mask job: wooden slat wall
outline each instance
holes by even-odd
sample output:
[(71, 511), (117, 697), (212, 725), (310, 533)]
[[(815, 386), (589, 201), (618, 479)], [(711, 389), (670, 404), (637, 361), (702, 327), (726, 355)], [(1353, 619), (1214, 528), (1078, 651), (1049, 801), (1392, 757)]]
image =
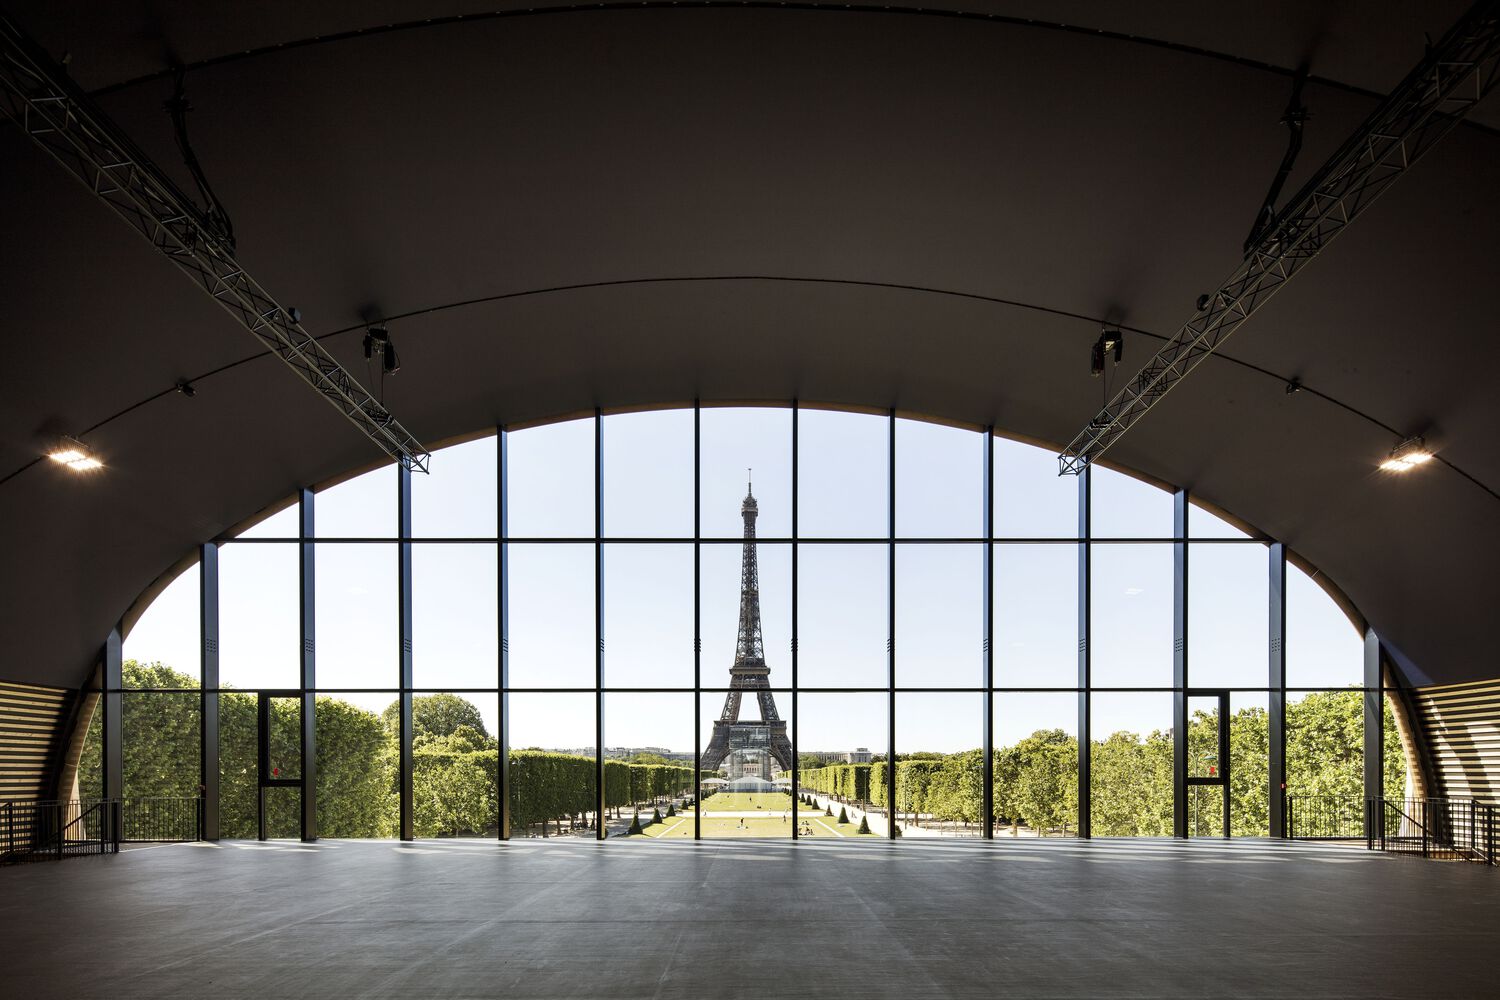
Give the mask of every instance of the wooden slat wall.
[(0, 801), (34, 801), (53, 797), (49, 783), (54, 770), (56, 754), (61, 740), (60, 730), (68, 718), (71, 692), (59, 689), (0, 682)]
[(1473, 798), (1489, 803), (1500, 803), (1500, 679), (1416, 689), (1413, 693), (1443, 795), (1450, 798), (1466, 799)]

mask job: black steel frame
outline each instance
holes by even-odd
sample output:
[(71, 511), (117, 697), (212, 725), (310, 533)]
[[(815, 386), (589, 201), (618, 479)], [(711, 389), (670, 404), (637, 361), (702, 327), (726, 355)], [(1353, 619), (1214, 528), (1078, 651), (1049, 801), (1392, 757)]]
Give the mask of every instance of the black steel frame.
[[(896, 410), (887, 411), (887, 533), (883, 536), (801, 536), (799, 519), (800, 419), (804, 406), (791, 401), (791, 536), (757, 539), (760, 546), (786, 545), (791, 555), (791, 641), (788, 684), (772, 687), (790, 698), (794, 788), (799, 776), (799, 694), (886, 694), (888, 762), (897, 754), (897, 692), (982, 694), (985, 807), (983, 837), (993, 837), (994, 698), (999, 694), (1077, 693), (1079, 836), (1091, 837), (1091, 698), (1094, 693), (1167, 692), (1174, 694), (1174, 835), (1186, 836), (1186, 800), (1189, 781), (1186, 771), (1186, 698), (1200, 693), (1190, 688), (1187, 637), (1189, 556), (1195, 545), (1261, 545), (1267, 549), (1270, 590), (1266, 619), (1270, 655), (1266, 688), (1232, 688), (1268, 694), (1271, 747), (1267, 778), (1271, 791), (1268, 836), (1285, 837), (1285, 711), (1288, 694), (1299, 690), (1285, 685), (1286, 547), (1269, 537), (1199, 538), (1188, 535), (1188, 492), (1175, 493), (1172, 537), (1095, 538), (1092, 531), (1093, 472), (1086, 467), (1078, 477), (1078, 530), (1074, 537), (1037, 538), (995, 535), (996, 472), (993, 459), (994, 427), (983, 428), (983, 535), (903, 537), (896, 532), (897, 464)], [(316, 840), (315, 697), (317, 693), (314, 591), (315, 545), (392, 543), (398, 548), (399, 674), (393, 687), (337, 688), (340, 693), (391, 693), (400, 700), (400, 838), (412, 840), (411, 699), (427, 692), (496, 694), (499, 702), (498, 741), (508, 747), (510, 694), (594, 694), (596, 788), (602, 816), (605, 693), (690, 693), (694, 696), (695, 769), (702, 751), (701, 698), (727, 691), (727, 685), (703, 683), (701, 549), (706, 545), (741, 545), (743, 538), (703, 536), (700, 506), (702, 490), (701, 415), (706, 406), (694, 401), (694, 528), (690, 537), (617, 537), (604, 535), (604, 410), (594, 410), (594, 534), (580, 537), (510, 536), (507, 517), (507, 428), (497, 428), (497, 535), (489, 536), (413, 537), (411, 527), (411, 469), (397, 465), (397, 529), (391, 537), (316, 537), (314, 493), (306, 488), (298, 493), (298, 537), (213, 540), (199, 547), (203, 687), (189, 690), (202, 696), (203, 839), (218, 839), (218, 745), (219, 645), (218, 551), (225, 545), (298, 544), (300, 560), (301, 689), (261, 693), (301, 699), (303, 731), (302, 774), (289, 784), (301, 788), (303, 839)], [(610, 686), (605, 670), (603, 558), (606, 544), (692, 545), (694, 555), (694, 687)], [(822, 687), (799, 683), (799, 551), (803, 545), (884, 545), (887, 551), (886, 684), (877, 686)], [(489, 543), (497, 549), (498, 645), (496, 688), (415, 687), (412, 669), (412, 546)], [(593, 687), (530, 687), (510, 684), (509, 544), (590, 545), (594, 554), (595, 671)], [(902, 545), (980, 545), (983, 554), (982, 685), (961, 687), (900, 684), (896, 623), (896, 554)], [(996, 684), (993, 601), (997, 545), (1073, 545), (1077, 551), (1078, 671), (1076, 687), (1031, 687)], [(1174, 646), (1172, 686), (1098, 687), (1092, 686), (1092, 552), (1098, 546), (1142, 545), (1172, 545), (1174, 556)], [(120, 735), (122, 639), (116, 628), (104, 645), (104, 795), (120, 798), (124, 763)], [(1366, 632), (1365, 751), (1379, 759), (1383, 686), (1381, 646), (1372, 632)], [(510, 839), (507, 754), (498, 754), (499, 840)], [(1366, 767), (1366, 797), (1381, 798), (1381, 767)], [(895, 803), (895, 767), (886, 768), (887, 802)], [(1228, 709), (1221, 713), (1221, 740), (1227, 741)], [(1224, 752), (1222, 782), (1227, 787), (1228, 752)], [(695, 817), (694, 839), (702, 837), (701, 825)], [(892, 815), (887, 836), (898, 836)], [(604, 826), (596, 822), (596, 837), (604, 839)]]
[[(285, 778), (272, 773), (269, 751), (270, 745), (270, 720), (271, 702), (275, 700), (296, 701), (301, 708), (307, 695), (300, 689), (285, 690), (264, 690), (257, 692), (257, 800), (258, 840), (267, 841), (265, 793), (269, 788), (297, 788), (299, 798), (299, 819), (305, 816), (307, 802), (310, 797), (304, 783), (305, 758), (300, 760), (298, 776)], [(299, 714), (300, 727), (304, 734), (312, 722), (303, 709)], [(301, 830), (302, 840), (314, 839), (304, 825)], [(299, 759), (303, 751), (299, 747)]]
[[(1183, 786), (1216, 786), (1222, 788), (1222, 837), (1228, 839), (1231, 835), (1231, 818), (1230, 781), (1231, 768), (1230, 735), (1231, 716), (1230, 711), (1230, 691), (1226, 689), (1187, 689), (1182, 696), (1185, 706), (1183, 713), (1184, 720), (1190, 719), (1191, 700), (1197, 698), (1215, 698), (1218, 704), (1217, 755), (1216, 776), (1195, 776), (1185, 773), (1182, 778)], [(1180, 742), (1186, 755), (1186, 720), (1182, 729), (1183, 736)], [(1186, 797), (1174, 798), (1180, 808), (1186, 808)], [(1186, 827), (1178, 836), (1183, 837), (1194, 836)], [(1188, 770), (1184, 759), (1184, 771)]]

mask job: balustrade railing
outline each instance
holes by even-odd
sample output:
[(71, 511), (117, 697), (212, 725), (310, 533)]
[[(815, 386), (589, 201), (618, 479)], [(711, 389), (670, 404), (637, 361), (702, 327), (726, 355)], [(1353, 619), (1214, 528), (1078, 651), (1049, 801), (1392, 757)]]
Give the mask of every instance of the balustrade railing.
[(118, 853), (121, 843), (182, 842), (200, 840), (203, 827), (203, 799), (196, 797), (148, 797), (127, 799), (29, 801), (0, 803), (0, 864), (55, 860), (78, 855)]
[(1500, 807), (1474, 799), (1427, 798), (1411, 799), (1374, 798), (1365, 800), (1333, 796), (1287, 796), (1287, 837), (1297, 840), (1365, 840), (1367, 849), (1438, 860), (1470, 861), (1500, 866)]

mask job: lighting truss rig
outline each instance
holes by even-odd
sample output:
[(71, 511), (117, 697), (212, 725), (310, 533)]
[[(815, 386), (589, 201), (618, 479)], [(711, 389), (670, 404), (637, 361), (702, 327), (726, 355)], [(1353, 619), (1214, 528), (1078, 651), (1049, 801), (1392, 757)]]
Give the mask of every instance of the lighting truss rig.
[(108, 118), (46, 53), (7, 16), (0, 13), (0, 108), (37, 144), (134, 228), (387, 454), (411, 468), (426, 473), (431, 455), (401, 423), (300, 325), (297, 317), (279, 304), (237, 261), (226, 237), (168, 177)]
[(1464, 15), (1260, 234), (1233, 275), (1217, 291), (1201, 300), (1198, 312), (1085, 427), (1059, 455), (1060, 474), (1078, 474), (1119, 439), (1171, 389), (1208, 356), (1280, 288), (1394, 182), (1403, 175), (1493, 89), (1500, 76), (1500, 0), (1481, 0)]

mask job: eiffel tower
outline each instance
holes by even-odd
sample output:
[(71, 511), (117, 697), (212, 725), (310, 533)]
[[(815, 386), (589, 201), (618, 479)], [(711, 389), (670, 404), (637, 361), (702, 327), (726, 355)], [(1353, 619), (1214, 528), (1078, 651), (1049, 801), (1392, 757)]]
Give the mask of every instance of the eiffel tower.
[[(742, 504), (744, 526), (740, 609), (735, 660), (730, 670), (731, 684), (721, 716), (715, 723), (712, 737), (701, 758), (701, 770), (716, 771), (727, 756), (738, 750), (757, 750), (769, 753), (784, 770), (791, 771), (792, 751), (785, 721), (780, 719), (768, 682), (770, 670), (765, 661), (761, 623), (756, 548), (755, 524), (758, 514), (758, 504), (748, 483), (747, 495)], [(761, 721), (743, 722), (739, 719), (742, 696), (747, 691), (756, 692), (761, 716)]]

